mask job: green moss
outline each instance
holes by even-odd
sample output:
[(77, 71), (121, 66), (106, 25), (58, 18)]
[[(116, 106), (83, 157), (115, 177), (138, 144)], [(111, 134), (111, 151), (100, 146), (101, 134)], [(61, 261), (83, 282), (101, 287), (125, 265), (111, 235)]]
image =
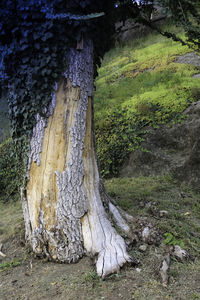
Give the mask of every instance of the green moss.
[(183, 46), (170, 40), (155, 34), (151, 34), (145, 38), (135, 41), (131, 44), (116, 48), (112, 50), (105, 56), (96, 81), (95, 104), (95, 112), (97, 144), (97, 148), (103, 176), (117, 175), (119, 169), (128, 153), (139, 147), (142, 141), (142, 130), (147, 124), (157, 128), (161, 124), (169, 122), (175, 123), (182, 122), (183, 118), (182, 112), (187, 108), (190, 103), (197, 100), (200, 94), (199, 80), (191, 76), (199, 72), (199, 68), (190, 65), (175, 63), (176, 57), (191, 51), (187, 46)]

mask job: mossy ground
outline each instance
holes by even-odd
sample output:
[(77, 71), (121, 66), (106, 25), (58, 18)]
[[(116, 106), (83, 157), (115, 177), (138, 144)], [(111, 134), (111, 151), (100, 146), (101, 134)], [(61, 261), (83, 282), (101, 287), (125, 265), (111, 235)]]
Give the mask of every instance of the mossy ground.
[[(144, 217), (151, 218), (153, 223), (161, 232), (167, 236), (170, 234), (174, 237), (168, 243), (174, 243), (182, 246), (189, 251), (191, 255), (195, 257), (199, 255), (200, 245), (200, 222), (199, 218), (200, 214), (200, 194), (193, 191), (191, 187), (179, 183), (173, 180), (170, 176), (166, 175), (167, 176), (144, 177), (132, 178), (114, 178), (106, 181), (106, 187), (111, 196), (116, 200), (117, 204), (129, 213), (133, 215), (137, 218)], [(167, 215), (163, 217), (158, 216), (160, 211), (168, 211)]]
[[(128, 45), (116, 47), (105, 55), (102, 65), (98, 72), (99, 74), (96, 83), (95, 103), (96, 111), (96, 121), (102, 120), (102, 114), (106, 113), (109, 109), (112, 110), (115, 105), (120, 105), (124, 106), (129, 105), (135, 107), (137, 103), (143, 102), (152, 102), (159, 103), (164, 106), (170, 106), (173, 104), (172, 110), (177, 111), (177, 103), (182, 111), (188, 103), (189, 97), (188, 91), (199, 87), (199, 81), (190, 76), (200, 72), (198, 67), (185, 64), (179, 64), (175, 62), (177, 57), (192, 51), (191, 49), (178, 43), (154, 33), (152, 33), (145, 38), (131, 41)], [(181, 97), (180, 90), (185, 97), (180, 103)], [(173, 96), (168, 94), (173, 91)], [(192, 94), (190, 98), (192, 102)]]
[[(97, 151), (99, 156), (101, 169), (103, 176), (110, 176), (117, 175), (121, 166), (129, 153), (141, 147), (141, 143), (145, 134), (145, 126), (152, 126), (156, 128), (165, 123), (175, 123), (184, 122), (184, 117), (182, 113), (192, 102), (199, 100), (200, 94), (199, 79), (191, 77), (195, 74), (200, 73), (199, 68), (188, 64), (181, 64), (176, 62), (177, 57), (192, 51), (191, 49), (178, 43), (154, 33), (152, 33), (145, 37), (135, 40), (124, 46), (117, 46), (105, 55), (96, 81), (95, 104), (95, 119), (97, 143)], [(169, 27), (168, 31), (177, 31), (177, 29)], [(177, 32), (177, 34), (184, 38), (183, 33)]]
[[(182, 262), (172, 259), (169, 274), (170, 278), (168, 286), (162, 286), (159, 275), (159, 267), (163, 257), (169, 246), (162, 242), (160, 246), (150, 245), (144, 253), (139, 250), (140, 242), (133, 246), (130, 254), (140, 262), (137, 268), (128, 266), (122, 270), (103, 281), (97, 277), (94, 267), (89, 258), (85, 257), (78, 264), (58, 264), (49, 262), (43, 259), (35, 258), (28, 249), (24, 246), (22, 238), (24, 234), (21, 208), (19, 202), (3, 204), (0, 207), (0, 220), (1, 224), (0, 241), (3, 245), (2, 251), (6, 254), (6, 258), (0, 257), (0, 300), (28, 300), (48, 299), (73, 300), (80, 299), (84, 300), (101, 299), (114, 300), (118, 299), (159, 300), (170, 299), (193, 300), (200, 299), (199, 275), (200, 269), (199, 249), (200, 245), (199, 232), (200, 228), (199, 213), (200, 195), (196, 193), (189, 187), (180, 185), (172, 180), (168, 175), (164, 177), (128, 178), (107, 180), (105, 184), (110, 194), (120, 206), (137, 218), (145, 217), (161, 231), (162, 235), (167, 232), (172, 233), (178, 243), (182, 240), (185, 249), (190, 253), (190, 260)], [(168, 210), (167, 216), (159, 217), (154, 207), (158, 210)], [(152, 209), (147, 204), (152, 202)]]

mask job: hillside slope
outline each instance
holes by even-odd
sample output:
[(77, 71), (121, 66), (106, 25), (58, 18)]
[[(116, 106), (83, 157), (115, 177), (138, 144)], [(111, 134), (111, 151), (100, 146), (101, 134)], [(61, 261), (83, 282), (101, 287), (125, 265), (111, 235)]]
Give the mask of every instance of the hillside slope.
[[(146, 139), (146, 131), (150, 128), (157, 128), (164, 124), (170, 125), (184, 123), (186, 116), (183, 112), (190, 104), (200, 99), (200, 86), (199, 84), (200, 62), (194, 63), (195, 57), (198, 62), (198, 56), (194, 53), (190, 53), (192, 50), (187, 47), (155, 34), (149, 34), (147, 37), (135, 40), (125, 46), (119, 46), (107, 53), (99, 70), (99, 75), (96, 81), (95, 104), (95, 115), (97, 143), (97, 148), (102, 172), (103, 176), (109, 176), (118, 175), (121, 168), (129, 155), (137, 149), (148, 152), (148, 148), (141, 143)], [(190, 64), (186, 58), (184, 62), (185, 53), (187, 58), (191, 56)], [(182, 58), (182, 62), (178, 60)], [(130, 175), (134, 175), (133, 171)]]

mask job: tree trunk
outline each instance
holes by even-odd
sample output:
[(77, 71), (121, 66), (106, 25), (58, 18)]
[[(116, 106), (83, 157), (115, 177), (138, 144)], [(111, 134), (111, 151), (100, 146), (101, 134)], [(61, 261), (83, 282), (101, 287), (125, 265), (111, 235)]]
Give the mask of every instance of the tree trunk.
[(104, 207), (106, 204), (118, 226), (125, 231), (129, 232), (129, 227), (123, 219), (115, 206), (105, 197), (106, 201), (102, 202), (101, 197), (102, 191), (95, 152), (93, 124), (92, 118), (93, 112), (92, 98), (93, 94), (93, 49), (92, 42), (88, 41), (83, 50), (70, 49), (68, 66), (63, 78), (57, 87), (48, 111), (48, 121), (37, 115), (37, 123), (33, 130), (30, 147), (29, 162), (28, 166), (26, 191), (22, 196), (22, 200), (26, 231), (26, 237), (35, 253), (39, 255), (45, 255), (52, 260), (62, 262), (75, 262), (86, 253), (97, 258), (96, 264), (98, 275), (103, 277), (118, 270), (123, 264), (131, 260), (126, 250), (125, 242), (112, 226)]

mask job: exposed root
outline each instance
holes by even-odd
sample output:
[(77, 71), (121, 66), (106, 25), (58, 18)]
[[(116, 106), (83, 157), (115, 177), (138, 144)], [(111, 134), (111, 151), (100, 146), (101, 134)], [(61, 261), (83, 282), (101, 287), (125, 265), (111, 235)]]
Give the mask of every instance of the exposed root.
[(127, 233), (131, 232), (130, 231), (130, 227), (129, 226), (122, 217), (117, 207), (115, 206), (110, 202), (109, 203), (109, 209), (115, 221), (117, 226), (122, 230)]
[[(91, 197), (90, 208), (90, 212), (83, 217), (82, 222), (82, 226), (84, 242), (84, 246), (88, 253), (89, 253), (93, 256), (97, 255), (97, 259), (96, 263), (97, 273), (100, 277), (104, 278), (110, 274), (118, 272), (121, 267), (128, 262), (132, 261), (131, 257), (128, 255), (124, 239), (120, 236), (112, 226), (110, 222), (107, 217), (106, 213), (102, 204), (100, 201), (100, 195), (97, 194), (93, 197)], [(129, 230), (129, 227), (125, 228)]]
[(131, 257), (127, 254), (126, 246), (124, 240), (117, 234), (112, 237), (113, 240), (112, 243), (108, 243), (106, 244), (104, 249), (100, 251), (100, 252), (97, 259), (96, 266), (97, 270), (97, 274), (103, 278), (104, 278), (110, 274), (118, 272), (123, 265), (127, 263), (132, 261)]
[(135, 218), (131, 215), (126, 212), (121, 208), (118, 206), (116, 206), (116, 207), (120, 213), (127, 221), (131, 223), (135, 222)]
[(7, 256), (1, 251), (3, 246), (2, 242), (0, 245), (0, 256), (5, 257)]
[(0, 251), (0, 256), (5, 257), (6, 257), (6, 255)]

